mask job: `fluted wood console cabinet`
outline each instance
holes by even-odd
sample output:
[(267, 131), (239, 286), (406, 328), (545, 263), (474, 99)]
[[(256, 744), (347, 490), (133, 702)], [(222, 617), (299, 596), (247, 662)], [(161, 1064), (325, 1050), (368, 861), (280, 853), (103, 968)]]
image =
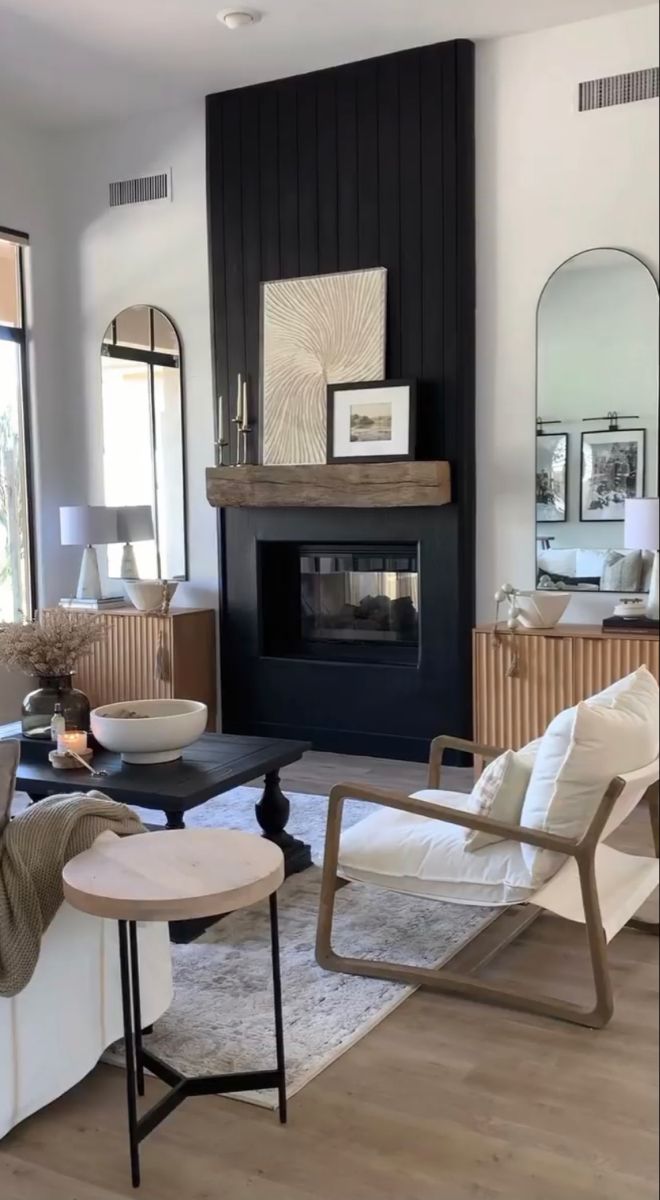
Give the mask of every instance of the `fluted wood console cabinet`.
[(117, 701), (157, 698), (195, 699), (207, 704), (209, 714), (208, 729), (216, 729), (217, 691), (216, 687), (215, 614), (211, 609), (171, 609), (167, 616), (156, 612), (144, 613), (132, 608), (109, 610), (94, 614), (107, 630), (106, 639), (95, 646), (89, 656), (81, 661), (74, 676), (74, 684), (87, 694), (93, 706)]
[(660, 670), (658, 634), (650, 633), (603, 632), (599, 626), (561, 625), (546, 631), (495, 631), (492, 625), (478, 627), (473, 634), (474, 737), (477, 742), (516, 749), (543, 733), (553, 715), (605, 687), (644, 663), (658, 679)]

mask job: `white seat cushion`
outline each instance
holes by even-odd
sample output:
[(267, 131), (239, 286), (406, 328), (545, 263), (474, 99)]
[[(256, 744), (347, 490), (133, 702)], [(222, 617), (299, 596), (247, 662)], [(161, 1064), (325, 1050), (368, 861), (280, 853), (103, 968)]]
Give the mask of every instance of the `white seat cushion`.
[[(465, 828), (383, 807), (344, 832), (341, 839), (338, 872), (342, 877), (421, 897), (471, 905), (504, 906), (526, 900), (532, 893), (530, 874), (524, 863), (520, 845), (511, 841), (499, 841), (475, 853), (465, 852)], [(413, 794), (415, 798), (457, 809), (465, 810), (469, 796), (438, 790), (423, 790)]]
[[(644, 667), (589, 700), (559, 714), (549, 725), (537, 753), (521, 816), (521, 825), (572, 838), (580, 837), (585, 833), (611, 780), (617, 776), (635, 771), (653, 762), (658, 755), (658, 685), (648, 670)], [(563, 860), (561, 855), (523, 844), (523, 856), (532, 876), (533, 886), (539, 886), (557, 871)]]

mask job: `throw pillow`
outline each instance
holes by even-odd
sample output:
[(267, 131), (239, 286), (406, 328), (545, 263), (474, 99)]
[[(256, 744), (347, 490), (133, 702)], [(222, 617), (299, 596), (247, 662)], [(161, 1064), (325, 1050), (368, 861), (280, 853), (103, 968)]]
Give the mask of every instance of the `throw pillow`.
[[(519, 825), (526, 790), (532, 773), (533, 759), (523, 754), (508, 750), (490, 763), (482, 773), (469, 798), (466, 807), (467, 811), (489, 818), (500, 820), (515, 825)], [(468, 829), (464, 848), (471, 853), (504, 839), (493, 833)]]
[[(573, 838), (582, 836), (590, 823), (611, 780), (618, 775), (634, 771), (654, 761), (658, 754), (658, 685), (648, 670), (644, 667), (592, 698), (560, 713), (548, 726), (536, 756), (520, 819), (521, 825)], [(564, 856), (523, 844), (523, 857), (532, 875), (534, 886), (538, 886), (556, 872)]]
[(636, 550), (625, 553), (615, 550), (610, 550), (606, 555), (602, 571), (600, 586), (603, 591), (637, 592), (640, 587), (640, 583), (642, 567), (642, 554), (640, 550)]
[(0, 836), (9, 819), (9, 812), (15, 789), (15, 778), (19, 759), (20, 745), (16, 740), (0, 741)]

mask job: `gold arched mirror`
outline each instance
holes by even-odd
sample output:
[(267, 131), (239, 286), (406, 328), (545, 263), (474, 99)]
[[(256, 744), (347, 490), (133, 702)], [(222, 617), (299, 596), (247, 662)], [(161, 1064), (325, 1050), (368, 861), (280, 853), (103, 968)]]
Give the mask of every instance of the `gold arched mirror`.
[[(136, 525), (134, 536), (129, 528), (125, 541), (134, 542), (134, 572), (142, 579), (184, 580), (187, 576), (183, 408), (180, 341), (174, 324), (161, 310), (143, 304), (122, 310), (106, 329), (101, 349), (103, 433), (104, 504), (134, 511), (130, 522)], [(108, 565), (111, 578), (123, 575), (121, 545), (108, 547)]]

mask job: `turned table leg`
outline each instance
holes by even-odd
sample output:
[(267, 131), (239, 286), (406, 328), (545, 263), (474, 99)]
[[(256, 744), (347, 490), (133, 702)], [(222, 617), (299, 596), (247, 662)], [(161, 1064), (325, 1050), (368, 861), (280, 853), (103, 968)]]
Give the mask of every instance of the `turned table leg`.
[(185, 828), (184, 817), (184, 810), (164, 810), (164, 814), (166, 819), (166, 828), (172, 830), (181, 829)]
[(285, 828), (290, 815), (290, 802), (281, 789), (279, 772), (275, 770), (265, 774), (263, 794), (255, 807), (256, 818), (264, 836), (282, 848), (285, 859), (286, 876), (305, 870), (312, 865), (311, 850), (307, 844), (293, 837)]

